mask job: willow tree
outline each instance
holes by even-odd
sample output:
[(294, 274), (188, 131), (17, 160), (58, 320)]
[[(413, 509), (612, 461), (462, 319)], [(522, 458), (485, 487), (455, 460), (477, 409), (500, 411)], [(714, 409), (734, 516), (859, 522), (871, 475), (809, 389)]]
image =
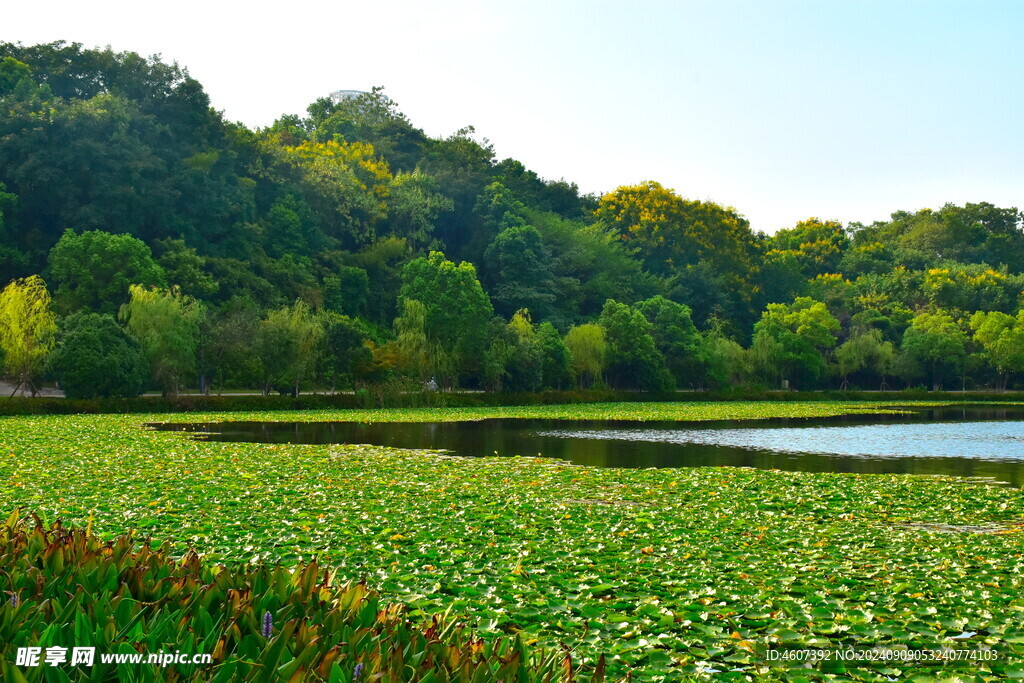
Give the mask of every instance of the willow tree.
[(27, 278), (14, 280), (0, 292), (0, 345), (4, 352), (4, 366), (7, 373), (18, 379), (12, 395), (21, 388), (23, 396), (26, 387), (30, 388), (33, 397), (37, 391), (32, 379), (41, 368), (47, 356), (54, 346), (57, 327), (54, 314), (51, 309), (51, 298), (43, 279), (36, 274)]
[(570, 370), (581, 388), (587, 388), (601, 383), (603, 371), (606, 363), (607, 343), (604, 330), (601, 326), (592, 323), (572, 327), (566, 335), (564, 342), (570, 354)]
[(178, 394), (182, 379), (196, 371), (196, 355), (199, 337), (199, 325), (203, 315), (202, 305), (193, 298), (181, 294), (175, 286), (168, 290), (131, 285), (129, 289), (130, 301), (121, 307), (120, 316), (132, 336), (140, 343), (146, 356), (154, 380), (161, 385), (163, 396), (174, 396)]
[(303, 382), (314, 377), (318, 351), (323, 335), (323, 328), (307, 304), (301, 300), (297, 300), (293, 305), (270, 311), (257, 330), (257, 345), (264, 375), (264, 396), (273, 388), (283, 391), (289, 386), (292, 397), (297, 396)]

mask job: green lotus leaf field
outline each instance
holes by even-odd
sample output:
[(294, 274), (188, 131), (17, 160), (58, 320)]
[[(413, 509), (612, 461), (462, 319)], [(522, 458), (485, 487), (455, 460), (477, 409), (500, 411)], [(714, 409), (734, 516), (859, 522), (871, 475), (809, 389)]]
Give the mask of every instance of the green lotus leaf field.
[[(151, 421), (282, 420), (438, 421), (490, 417), (554, 417), (566, 419), (704, 420), (823, 416), (899, 409), (882, 403), (725, 403), (613, 404), (501, 408), (162, 415), (33, 416), (0, 418), (0, 508), (84, 528), (110, 539), (129, 531), (169, 545), (175, 554), (193, 549), (208, 563), (316, 563), (336, 568), (339, 578), (365, 583), (417, 619), (448, 610), (488, 640), (517, 633), (527, 645), (550, 650), (565, 646), (585, 672), (605, 653), (610, 677), (645, 680), (901, 680), (917, 677), (998, 680), (1024, 676), (1024, 500), (1019, 490), (972, 479), (894, 475), (825, 474), (721, 468), (623, 470), (582, 467), (540, 457), (475, 458), (363, 445), (294, 445), (195, 441), (185, 433), (153, 431), (143, 425)], [(986, 661), (827, 663), (811, 668), (771, 659), (771, 652), (788, 648), (869, 648), (877, 645), (911, 649), (944, 646), (991, 653)]]

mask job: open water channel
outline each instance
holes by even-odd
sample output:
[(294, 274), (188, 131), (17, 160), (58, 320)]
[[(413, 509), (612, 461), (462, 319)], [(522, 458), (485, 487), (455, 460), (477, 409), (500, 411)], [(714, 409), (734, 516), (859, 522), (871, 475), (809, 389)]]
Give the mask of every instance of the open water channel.
[(279, 422), (161, 423), (153, 428), (189, 431), (201, 440), (319, 444), (359, 443), (404, 448), (443, 450), (459, 456), (541, 456), (565, 460), (581, 465), (611, 467), (675, 467), (730, 466), (817, 472), (901, 473), (988, 477), (1019, 488), (1024, 486), (1024, 407), (969, 407), (916, 409), (910, 414), (718, 422), (648, 422), (505, 419), (435, 423)]

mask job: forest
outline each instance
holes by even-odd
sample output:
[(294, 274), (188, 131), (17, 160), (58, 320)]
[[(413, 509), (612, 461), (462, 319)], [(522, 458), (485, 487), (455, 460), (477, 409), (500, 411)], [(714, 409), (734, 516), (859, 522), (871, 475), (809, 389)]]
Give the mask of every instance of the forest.
[(225, 120), (187, 70), (154, 57), (60, 42), (42, 45), (0, 44), (0, 301), (0, 337), (5, 375), (18, 387), (57, 381), (68, 397), (92, 397), (241, 389), (288, 393), (391, 387), (515, 391), (599, 387), (642, 390), (758, 388), (1019, 388), (1024, 370), (1024, 219), (1018, 210), (980, 202), (901, 212), (869, 225), (812, 217), (771, 234), (756, 232), (737, 209), (694, 199), (652, 180), (586, 196), (572, 181), (543, 179), (516, 159), (498, 160), (492, 144), (467, 126), (439, 139), (424, 134), (379, 87), (358, 97), (316, 99), (303, 116), (286, 115), (258, 130)]

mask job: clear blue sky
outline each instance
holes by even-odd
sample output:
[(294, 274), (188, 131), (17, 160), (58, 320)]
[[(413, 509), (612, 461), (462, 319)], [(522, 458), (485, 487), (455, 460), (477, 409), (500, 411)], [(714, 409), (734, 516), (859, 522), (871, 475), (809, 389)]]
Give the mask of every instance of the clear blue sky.
[(335, 89), (365, 89), (382, 84), (414, 123), (433, 135), (446, 135), (469, 123), (494, 143), (499, 157), (513, 156), (545, 177), (576, 181), (584, 191), (599, 193), (652, 178), (688, 197), (735, 206), (758, 230), (773, 231), (810, 216), (867, 222), (886, 218), (892, 211), (980, 201), (1024, 208), (1024, 48), (1024, 1), (772, 1), (537, 1), (226, 3), (186, 1), (157, 4), (55, 1), (40, 6), (21, 2), (4, 9), (0, 40), (34, 43), (59, 39), (162, 56), (187, 67), (229, 119), (263, 127), (283, 113), (302, 113), (310, 101)]

